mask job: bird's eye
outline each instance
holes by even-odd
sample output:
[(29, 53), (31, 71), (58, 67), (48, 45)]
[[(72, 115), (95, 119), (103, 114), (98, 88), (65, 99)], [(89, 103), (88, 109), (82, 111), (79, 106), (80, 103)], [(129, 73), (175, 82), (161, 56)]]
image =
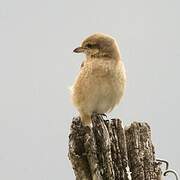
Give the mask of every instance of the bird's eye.
[(91, 44), (87, 44), (86, 47), (88, 48), (92, 48), (94, 46)]
[(86, 48), (93, 49), (99, 48), (98, 44), (93, 44), (89, 43), (85, 45)]

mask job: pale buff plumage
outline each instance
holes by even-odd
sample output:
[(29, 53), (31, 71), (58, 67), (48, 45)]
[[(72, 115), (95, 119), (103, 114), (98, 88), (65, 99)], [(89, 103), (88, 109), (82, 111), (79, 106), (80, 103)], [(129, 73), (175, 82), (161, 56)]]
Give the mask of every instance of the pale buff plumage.
[(107, 35), (101, 33), (97, 33), (92, 35), (85, 39), (80, 47), (73, 51), (78, 53), (82, 52), (86, 54), (86, 59), (83, 64), (72, 88), (72, 99), (73, 103), (78, 110), (83, 124), (88, 125), (91, 123), (91, 116), (93, 112), (101, 114), (111, 111), (114, 107), (114, 106), (118, 104), (124, 92), (125, 87), (126, 77), (124, 66), (122, 60), (121, 62), (120, 53), (116, 41), (111, 37)]

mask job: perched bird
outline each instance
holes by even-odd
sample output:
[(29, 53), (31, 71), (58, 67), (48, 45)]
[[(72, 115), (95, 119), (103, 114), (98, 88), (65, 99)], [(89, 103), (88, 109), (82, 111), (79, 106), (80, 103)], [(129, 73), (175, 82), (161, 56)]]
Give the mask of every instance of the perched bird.
[(82, 43), (80, 47), (76, 48), (73, 52), (78, 53), (85, 53), (86, 57), (81, 66), (80, 71), (72, 87), (72, 95), (71, 93), (73, 103), (78, 110), (80, 114), (81, 120), (84, 125), (89, 126), (91, 123), (91, 116), (93, 113), (102, 114), (109, 112), (119, 103), (122, 96), (124, 92), (126, 80), (126, 75), (124, 66), (120, 56), (120, 52), (117, 44), (114, 38), (108, 35), (101, 33), (96, 33), (86, 38)]

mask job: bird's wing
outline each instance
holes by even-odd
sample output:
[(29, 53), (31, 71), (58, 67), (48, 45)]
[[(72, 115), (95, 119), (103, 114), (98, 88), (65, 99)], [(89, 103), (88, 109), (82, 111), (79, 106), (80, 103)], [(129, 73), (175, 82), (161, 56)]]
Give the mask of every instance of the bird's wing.
[(81, 64), (80, 68), (84, 67), (84, 60)]

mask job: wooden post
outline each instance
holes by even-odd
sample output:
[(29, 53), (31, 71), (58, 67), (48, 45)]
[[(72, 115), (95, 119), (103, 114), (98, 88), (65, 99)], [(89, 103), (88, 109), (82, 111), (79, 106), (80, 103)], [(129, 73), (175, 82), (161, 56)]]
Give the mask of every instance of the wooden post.
[(161, 171), (159, 163), (156, 162), (155, 157), (154, 147), (151, 140), (151, 134), (149, 125), (146, 123), (133, 122), (130, 126), (131, 127), (123, 128), (121, 120), (117, 119), (109, 120), (105, 120), (99, 115), (93, 115), (92, 117), (93, 127), (91, 128), (83, 126), (79, 118), (74, 118), (71, 127), (69, 138), (69, 158), (72, 164), (76, 178), (76, 180), (161, 180)]

